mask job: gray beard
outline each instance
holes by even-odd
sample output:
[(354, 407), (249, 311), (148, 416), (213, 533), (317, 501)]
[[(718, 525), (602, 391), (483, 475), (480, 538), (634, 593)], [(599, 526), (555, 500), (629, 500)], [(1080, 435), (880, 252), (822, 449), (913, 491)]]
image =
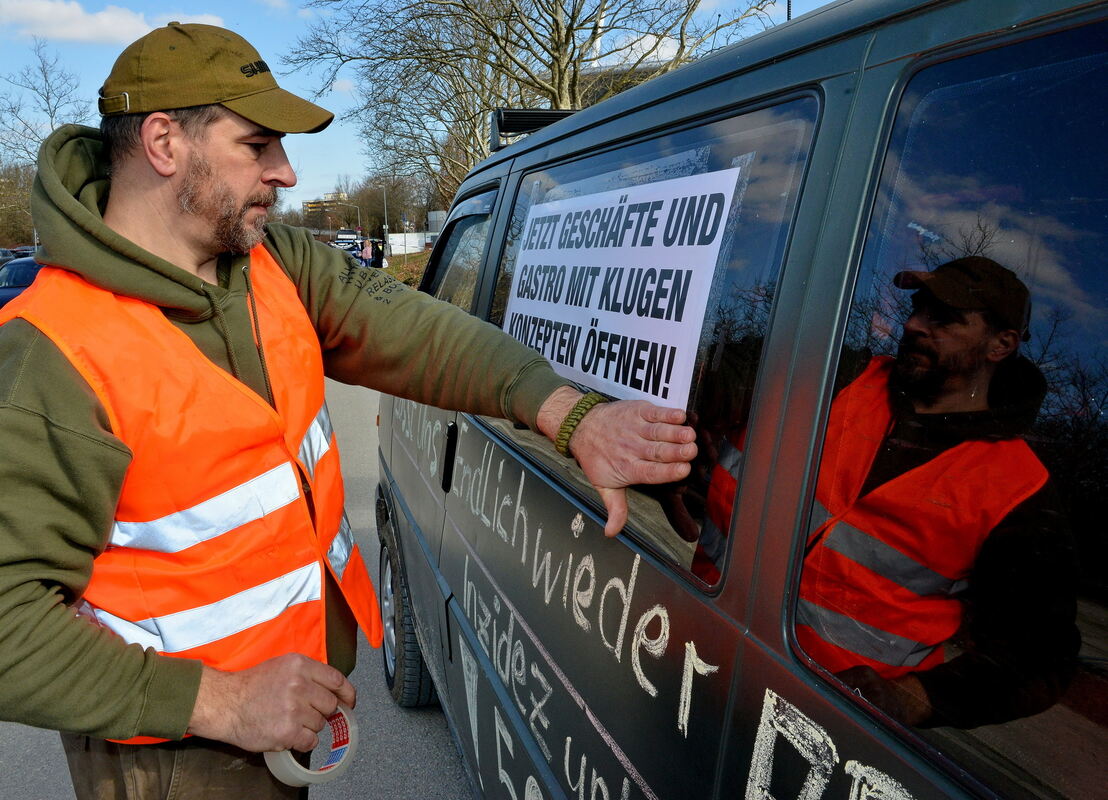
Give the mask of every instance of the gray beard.
[[(909, 398), (927, 405), (935, 403), (943, 394), (949, 378), (956, 375), (975, 372), (979, 369), (984, 359), (984, 352), (963, 354), (955, 358), (940, 359), (936, 353), (925, 348), (920, 348), (902, 338), (897, 354), (892, 375), (892, 387), (902, 392)], [(910, 356), (916, 353), (922, 353), (930, 358), (930, 364), (924, 366)]]
[(183, 212), (209, 221), (212, 226), (212, 239), (217, 252), (247, 253), (264, 239), (266, 224), (264, 216), (248, 226), (245, 221), (246, 215), (252, 206), (257, 204), (274, 205), (277, 199), (277, 190), (273, 188), (247, 199), (245, 203), (238, 207), (226, 186), (215, 181), (209, 161), (195, 156), (189, 163), (183, 183), (177, 193), (178, 205)]

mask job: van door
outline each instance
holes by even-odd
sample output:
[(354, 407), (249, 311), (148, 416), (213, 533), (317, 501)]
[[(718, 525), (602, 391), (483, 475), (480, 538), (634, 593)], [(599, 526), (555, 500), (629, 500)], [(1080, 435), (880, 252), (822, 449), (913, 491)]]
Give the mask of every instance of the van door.
[(616, 397), (647, 397), (663, 404), (694, 408), (702, 443), (694, 477), (680, 485), (632, 492), (629, 526), (617, 540), (603, 538), (603, 508), (575, 462), (558, 455), (544, 437), (505, 422), (459, 414), (458, 444), (446, 510), (441, 569), (454, 594), (449, 603), (449, 693), (459, 737), (486, 796), (520, 798), (712, 797), (743, 626), (715, 603), (727, 546), (706, 480), (722, 460), (741, 463), (744, 415), (749, 411), (761, 349), (820, 105), (814, 94), (801, 93), (762, 107), (721, 114), (573, 160), (526, 169), (517, 180), (491, 306), (491, 321), (548, 357), (565, 376)]

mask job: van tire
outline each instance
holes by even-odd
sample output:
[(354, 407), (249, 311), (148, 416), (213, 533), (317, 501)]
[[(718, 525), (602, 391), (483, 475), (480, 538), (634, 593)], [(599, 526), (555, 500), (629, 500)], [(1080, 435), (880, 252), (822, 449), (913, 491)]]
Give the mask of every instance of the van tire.
[(380, 591), (379, 602), (384, 630), (382, 653), (385, 681), (395, 702), (400, 706), (412, 708), (430, 705), (437, 702), (437, 695), (432, 678), (427, 668), (417, 639), (406, 577), (400, 565), (392, 532), (391, 520), (387, 520), (382, 527), (379, 581)]

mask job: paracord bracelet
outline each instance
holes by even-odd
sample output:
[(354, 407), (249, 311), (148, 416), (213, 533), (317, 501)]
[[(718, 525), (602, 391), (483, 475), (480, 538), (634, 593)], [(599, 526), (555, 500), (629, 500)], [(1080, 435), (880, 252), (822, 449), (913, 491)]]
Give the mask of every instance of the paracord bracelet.
[(561, 455), (569, 457), (571, 455), (568, 447), (570, 439), (581, 421), (589, 410), (599, 403), (607, 402), (608, 398), (598, 392), (590, 391), (580, 398), (562, 421), (555, 440), (555, 448)]

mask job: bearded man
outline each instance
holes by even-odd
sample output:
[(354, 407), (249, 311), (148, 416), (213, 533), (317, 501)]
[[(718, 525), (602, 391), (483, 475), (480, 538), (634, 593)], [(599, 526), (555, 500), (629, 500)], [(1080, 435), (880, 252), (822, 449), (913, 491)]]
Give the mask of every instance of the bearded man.
[(493, 327), (359, 264), (350, 254), (318, 243), (307, 230), (266, 223), (278, 191), (297, 182), (281, 141), (287, 133), (315, 133), (330, 124), (333, 114), (278, 87), (265, 60), (239, 35), (213, 26), (169, 23), (125, 48), (100, 92), (101, 130), (66, 125), (42, 145), (32, 200), (33, 219), (42, 238), (40, 278), (0, 314), (0, 481), (11, 499), (0, 518), (0, 711), (5, 719), (61, 731), (78, 799), (120, 797), (268, 798), (306, 794), (277, 782), (264, 767), (262, 751), (314, 749), (327, 716), (356, 699), (349, 679), (359, 626), (375, 647), (381, 643), (381, 620), (365, 564), (345, 516), (337, 446), (324, 401), (324, 375), (436, 406), (510, 418), (542, 433), (579, 461), (609, 511), (605, 532), (615, 536), (627, 516), (624, 486), (681, 479), (697, 449), (682, 410), (584, 395), (556, 375), (544, 359)]
[(1040, 371), (1017, 350), (1029, 338), (1030, 296), (1016, 274), (987, 258), (970, 255), (928, 271), (904, 271), (893, 278), (897, 288), (915, 290), (896, 358), (877, 357), (833, 401), (817, 486), (817, 510), (804, 561), (796, 623), (797, 641), (810, 656), (891, 717), (910, 725), (974, 727), (1037, 713), (1057, 701), (1073, 672), (1079, 641), (1075, 620), (1072, 549), (1065, 523), (1055, 508), (1048, 472), (1022, 436), (1036, 417), (1046, 386)]

